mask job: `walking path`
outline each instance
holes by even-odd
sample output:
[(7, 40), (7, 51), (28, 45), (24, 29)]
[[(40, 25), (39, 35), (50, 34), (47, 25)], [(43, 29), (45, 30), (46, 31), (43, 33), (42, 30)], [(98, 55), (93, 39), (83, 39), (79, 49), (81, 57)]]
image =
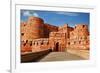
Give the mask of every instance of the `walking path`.
[(78, 60), (83, 60), (85, 59), (81, 57), (74, 54), (72, 54), (65, 52), (52, 52), (50, 53), (40, 60), (40, 62), (44, 62), (53, 61), (65, 61)]
[(89, 53), (90, 55), (89, 50), (80, 50), (68, 49), (67, 52), (77, 55), (86, 59), (89, 59)]

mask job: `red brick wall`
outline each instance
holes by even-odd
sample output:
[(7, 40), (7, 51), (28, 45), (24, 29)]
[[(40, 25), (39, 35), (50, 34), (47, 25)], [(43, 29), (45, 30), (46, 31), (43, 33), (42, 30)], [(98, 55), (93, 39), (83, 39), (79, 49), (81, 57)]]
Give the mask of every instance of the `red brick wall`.
[(45, 38), (49, 38), (49, 36), (50, 32), (57, 31), (58, 31), (58, 27), (56, 26), (55, 26), (48, 24), (45, 23), (44, 26), (44, 33), (45, 37), (44, 35)]
[(90, 42), (89, 37), (89, 33), (88, 26), (84, 24), (78, 24), (74, 27), (71, 27), (67, 25), (69, 24), (65, 24), (62, 26), (54, 26), (49, 24), (45, 24), (43, 20), (41, 18), (33, 17), (29, 17), (28, 21), (26, 22), (22, 22), (21, 25), (21, 51), (24, 52), (33, 52), (40, 51), (48, 49), (52, 49), (54, 51), (64, 51), (68, 49), (89, 49), (89, 42), (90, 44), (89, 40)]
[(74, 49), (89, 49), (89, 35), (88, 26), (87, 25), (79, 24), (76, 26), (75, 26), (74, 30), (70, 32), (70, 38), (67, 44), (69, 45), (67, 47)]

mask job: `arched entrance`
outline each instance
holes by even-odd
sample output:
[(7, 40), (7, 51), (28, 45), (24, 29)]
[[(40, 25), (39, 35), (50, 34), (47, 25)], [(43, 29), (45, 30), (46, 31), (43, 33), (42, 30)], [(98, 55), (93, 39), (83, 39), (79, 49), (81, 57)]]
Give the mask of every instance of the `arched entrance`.
[(59, 51), (59, 43), (58, 41), (55, 45), (54, 51)]

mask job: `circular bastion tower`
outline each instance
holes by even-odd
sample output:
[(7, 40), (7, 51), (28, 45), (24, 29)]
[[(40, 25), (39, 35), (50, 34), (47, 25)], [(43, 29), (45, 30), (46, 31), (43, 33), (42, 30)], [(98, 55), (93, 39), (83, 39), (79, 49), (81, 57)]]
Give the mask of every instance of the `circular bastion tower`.
[(30, 40), (44, 37), (44, 21), (40, 18), (31, 16), (30, 18), (29, 16), (27, 23), (24, 27), (25, 31), (24, 30), (24, 34), (22, 38), (25, 40)]

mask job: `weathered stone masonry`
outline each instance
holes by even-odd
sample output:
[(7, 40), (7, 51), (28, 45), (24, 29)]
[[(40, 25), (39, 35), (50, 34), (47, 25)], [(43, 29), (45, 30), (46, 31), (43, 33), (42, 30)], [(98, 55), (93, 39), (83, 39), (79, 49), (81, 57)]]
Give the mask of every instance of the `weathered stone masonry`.
[(21, 52), (36, 52), (45, 50), (50, 49), (53, 51), (66, 51), (68, 49), (80, 49), (89, 50), (89, 33), (88, 26), (84, 24), (77, 24), (74, 28), (69, 26), (67, 25), (69, 24), (65, 24), (62, 26), (56, 26), (45, 23), (44, 23), (43, 19), (36, 17), (28, 17), (30, 18), (26, 21), (28, 22), (21, 22)]

